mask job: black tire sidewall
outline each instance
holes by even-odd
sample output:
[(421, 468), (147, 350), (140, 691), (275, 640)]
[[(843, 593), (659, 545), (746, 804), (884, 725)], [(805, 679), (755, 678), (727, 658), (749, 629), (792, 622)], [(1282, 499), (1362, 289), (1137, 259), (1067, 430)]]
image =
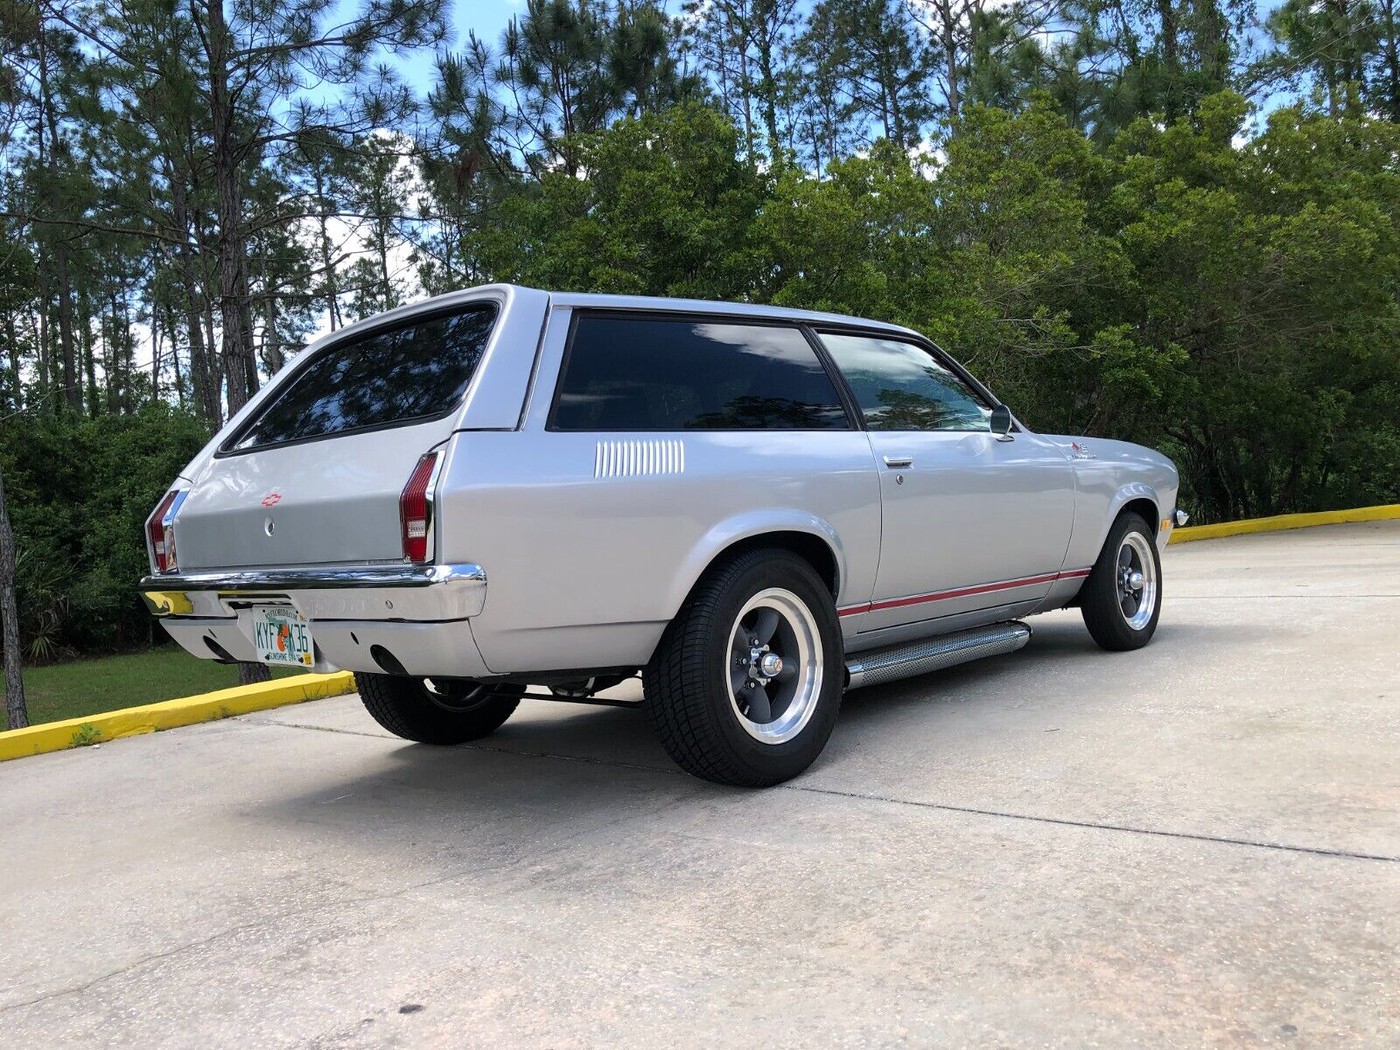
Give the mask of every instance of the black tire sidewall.
[(517, 709), (522, 688), (505, 686), (473, 708), (453, 711), (431, 699), (423, 679), (362, 672), (356, 672), (357, 687), (363, 704), (376, 722), (395, 735), (420, 743), (449, 746), (469, 742), (486, 736), (498, 729)]
[[(1128, 651), (1144, 647), (1155, 633), (1162, 609), (1163, 593), (1161, 564), (1155, 538), (1148, 523), (1136, 513), (1128, 512), (1123, 514), (1115, 521), (1086, 584), (1081, 604), (1081, 613), (1091, 634), (1100, 646), (1111, 651)], [(1135, 629), (1124, 619), (1118, 600), (1116, 575), (1118, 554), (1126, 537), (1133, 532), (1139, 532), (1146, 540), (1157, 582), (1156, 597), (1151, 618), (1144, 627)]]
[[(681, 657), (683, 688), (695, 695), (685, 698), (648, 696), (649, 703), (684, 703), (690, 717), (708, 723), (702, 738), (712, 742), (719, 754), (690, 754), (689, 735), (667, 731), (657, 723), (669, 752), (687, 771), (718, 782), (754, 786), (772, 785), (794, 777), (810, 766), (826, 745), (837, 721), (844, 684), (843, 649), (839, 621), (829, 589), (806, 561), (784, 550), (753, 551), (713, 571), (678, 617), (664, 646), (684, 646), (686, 637), (701, 639), (698, 647)], [(777, 744), (767, 744), (747, 733), (731, 700), (728, 681), (729, 639), (742, 607), (756, 594), (771, 587), (790, 591), (806, 606), (822, 648), (822, 684), (810, 720), (794, 738)]]

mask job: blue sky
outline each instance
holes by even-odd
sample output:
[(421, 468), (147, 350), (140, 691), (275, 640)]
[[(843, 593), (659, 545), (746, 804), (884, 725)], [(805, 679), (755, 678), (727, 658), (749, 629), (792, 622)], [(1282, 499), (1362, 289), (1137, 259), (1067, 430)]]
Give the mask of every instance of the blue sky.
[(493, 47), (497, 44), (511, 17), (525, 9), (525, 0), (455, 0), (453, 18), (454, 37), (458, 45), (464, 40), (469, 29), (476, 31), (477, 35)]
[[(459, 45), (469, 29), (474, 29), (479, 37), (494, 48), (499, 42), (502, 34), (512, 16), (525, 11), (525, 0), (455, 0), (453, 7), (453, 24), (454, 38)], [(679, 0), (669, 0), (662, 5), (674, 14), (680, 10)]]

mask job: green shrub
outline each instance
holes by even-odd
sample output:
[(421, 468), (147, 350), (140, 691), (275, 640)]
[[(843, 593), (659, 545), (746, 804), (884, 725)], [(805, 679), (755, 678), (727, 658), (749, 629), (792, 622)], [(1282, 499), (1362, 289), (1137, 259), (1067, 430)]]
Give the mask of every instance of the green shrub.
[(156, 640), (154, 624), (136, 590), (137, 580), (149, 570), (143, 535), (144, 521), (175, 476), (209, 438), (208, 427), (190, 415), (160, 404), (148, 404), (134, 415), (81, 418), (26, 414), (10, 417), (0, 427), (0, 456), (17, 547), (17, 582), (21, 640), (27, 662), (42, 663), (78, 652), (128, 649)]

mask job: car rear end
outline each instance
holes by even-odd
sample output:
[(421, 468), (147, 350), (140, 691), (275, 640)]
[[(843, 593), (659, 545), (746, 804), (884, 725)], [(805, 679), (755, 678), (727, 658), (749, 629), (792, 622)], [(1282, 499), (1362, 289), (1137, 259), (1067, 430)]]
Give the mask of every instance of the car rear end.
[(146, 524), (151, 573), (140, 585), (149, 605), (181, 646), (200, 658), (335, 669), (468, 677), (487, 673), (471, 636), (470, 621), (485, 605), (486, 573), (474, 563), (442, 561), (439, 486), (454, 450), (453, 435), (464, 429), (508, 430), (517, 427), (549, 298), (542, 292), (492, 286), (383, 315), (322, 340), (276, 377), (214, 440), (174, 483)]

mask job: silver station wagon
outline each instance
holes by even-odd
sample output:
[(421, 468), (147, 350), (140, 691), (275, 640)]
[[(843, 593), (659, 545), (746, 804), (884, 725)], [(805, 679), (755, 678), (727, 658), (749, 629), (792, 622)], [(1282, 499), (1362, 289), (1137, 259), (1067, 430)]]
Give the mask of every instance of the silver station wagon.
[(366, 320), (319, 341), (275, 377), (183, 471), (147, 522), (151, 573), (140, 586), (170, 635), (199, 658), (353, 670), (367, 711), (390, 732), (427, 744), (457, 744), (493, 733), (526, 697), (585, 702), (640, 673), (648, 715), (668, 753), (687, 771), (722, 784), (769, 785), (797, 775), (818, 757), (835, 726), (843, 691), (1021, 648), (1030, 636), (1020, 617), (1077, 604), (1093, 637), (1108, 650), (1138, 649), (1154, 634), (1162, 598), (1159, 553), (1176, 523), (1177, 470), (1165, 456), (1134, 444), (1033, 434), (955, 361), (915, 331), (858, 318), (745, 305), (551, 292), (489, 285), (437, 298)]

